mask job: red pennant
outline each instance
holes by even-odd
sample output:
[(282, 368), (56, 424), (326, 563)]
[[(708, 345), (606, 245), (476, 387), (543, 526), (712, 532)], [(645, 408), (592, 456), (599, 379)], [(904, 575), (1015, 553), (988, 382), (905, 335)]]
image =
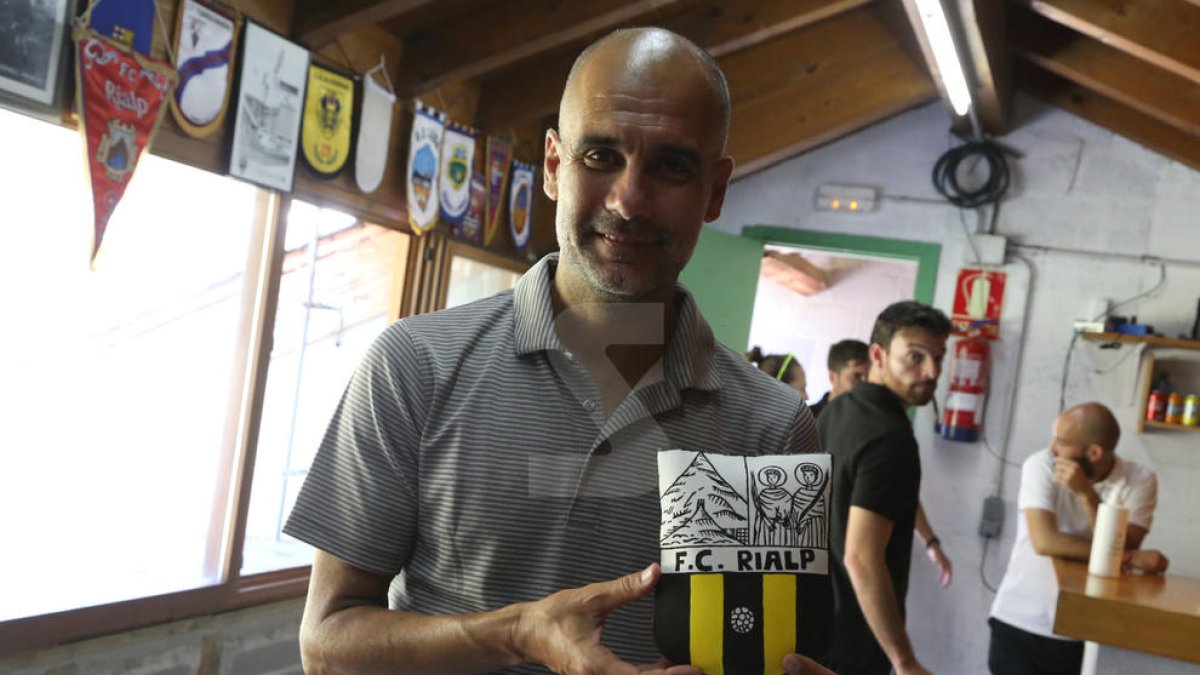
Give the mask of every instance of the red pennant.
[(94, 238), (90, 259), (95, 259), (109, 220), (123, 194), (142, 153), (149, 145), (158, 126), (175, 81), (175, 73), (169, 66), (132, 52), (86, 28), (77, 27), (74, 37), (77, 45), (77, 91), (94, 203)]

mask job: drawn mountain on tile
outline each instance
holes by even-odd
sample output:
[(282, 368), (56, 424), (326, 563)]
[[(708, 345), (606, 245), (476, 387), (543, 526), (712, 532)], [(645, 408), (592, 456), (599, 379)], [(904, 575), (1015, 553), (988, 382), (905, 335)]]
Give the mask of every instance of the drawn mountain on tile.
[(662, 514), (660, 545), (665, 548), (683, 546), (724, 544), (728, 545), (745, 544), (749, 539), (748, 517), (749, 509), (748, 502), (715, 467), (704, 453), (696, 453), (694, 459), (661, 496)]

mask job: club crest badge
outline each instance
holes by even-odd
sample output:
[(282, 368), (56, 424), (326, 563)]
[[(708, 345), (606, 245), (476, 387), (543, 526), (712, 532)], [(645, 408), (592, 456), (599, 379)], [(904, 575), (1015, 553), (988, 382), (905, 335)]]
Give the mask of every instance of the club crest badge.
[(784, 656), (795, 651), (819, 659), (832, 643), (832, 589), (829, 576), (828, 520), (830, 505), (830, 456), (813, 454), (743, 457), (669, 449), (658, 454), (661, 509), (660, 562), (664, 574), (657, 587), (654, 632), (660, 650), (671, 661), (729, 675), (757, 675), (778, 670)]
[(533, 185), (536, 169), (534, 165), (514, 160), (513, 167), (510, 200), (509, 229), (513, 244), (518, 251), (524, 250), (528, 245), (531, 235)]
[(476, 130), (470, 127), (451, 122), (446, 125), (441, 151), (440, 193), (439, 197), (442, 219), (452, 226), (460, 224), (468, 211), (470, 200), (470, 181), (474, 166)]
[(104, 167), (105, 173), (109, 180), (120, 183), (126, 182), (134, 166), (137, 152), (136, 139), (136, 130), (129, 124), (115, 119), (109, 121), (107, 130), (102, 136), (96, 150), (95, 161), (100, 165)]
[(353, 112), (355, 84), (353, 79), (317, 64), (309, 63), (305, 105), (301, 135), (302, 153), (308, 166), (321, 178), (331, 178), (337, 175), (346, 165), (351, 145), (351, 123)]

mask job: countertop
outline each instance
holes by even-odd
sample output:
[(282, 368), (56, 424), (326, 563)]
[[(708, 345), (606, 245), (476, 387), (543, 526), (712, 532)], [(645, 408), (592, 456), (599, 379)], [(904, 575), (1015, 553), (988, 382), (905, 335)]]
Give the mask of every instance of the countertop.
[(1061, 635), (1200, 664), (1200, 579), (1163, 575), (1126, 575), (1116, 578), (1088, 576), (1086, 562), (1054, 558), (1054, 564), (1059, 586), (1058, 604), (1054, 631)]

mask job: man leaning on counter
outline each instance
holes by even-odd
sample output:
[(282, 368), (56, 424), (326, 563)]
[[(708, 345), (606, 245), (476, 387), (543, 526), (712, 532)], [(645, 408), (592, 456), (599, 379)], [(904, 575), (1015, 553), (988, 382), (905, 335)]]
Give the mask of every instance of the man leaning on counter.
[(1141, 542), (1149, 531), (1157, 499), (1157, 476), (1151, 469), (1116, 456), (1115, 449), (1121, 431), (1110, 409), (1098, 403), (1086, 403), (1064, 411), (1055, 421), (1050, 448), (1035, 453), (1024, 462), (1017, 506), (1022, 513), (1010, 560), (990, 612), (991, 637), (988, 660), (992, 675), (1079, 674), (1083, 658), (1083, 642), (1053, 633), (1058, 591), (1052, 556), (1087, 561), (1091, 548), (1091, 534), (1100, 502), (1119, 498), (1129, 510), (1125, 564), (1148, 573), (1164, 573), (1169, 562), (1159, 550), (1140, 550)]

